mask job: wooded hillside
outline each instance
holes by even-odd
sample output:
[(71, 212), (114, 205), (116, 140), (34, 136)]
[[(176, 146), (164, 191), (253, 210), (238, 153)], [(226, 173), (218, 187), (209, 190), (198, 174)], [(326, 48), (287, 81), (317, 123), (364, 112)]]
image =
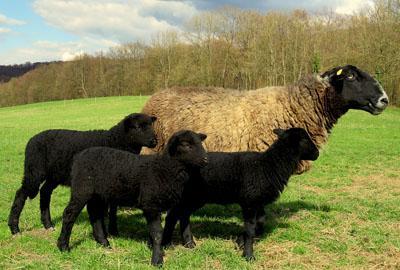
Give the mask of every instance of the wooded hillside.
[(252, 89), (272, 85), (283, 85), (291, 83), (307, 73), (323, 71), (337, 65), (353, 64), (375, 75), (382, 83), (389, 96), (392, 104), (400, 104), (400, 0), (378, 0), (374, 8), (352, 16), (340, 16), (334, 13), (309, 14), (299, 10), (290, 13), (245, 11), (229, 7), (214, 11), (205, 12), (193, 18), (187, 23), (184, 33), (164, 32), (155, 37), (147, 44), (136, 42), (122, 45), (96, 55), (84, 55), (73, 61), (42, 66), (17, 79), (0, 85), (0, 106), (5, 106), (51, 100), (101, 96), (130, 95), (147, 95), (160, 88), (179, 85), (219, 86), (240, 89)]

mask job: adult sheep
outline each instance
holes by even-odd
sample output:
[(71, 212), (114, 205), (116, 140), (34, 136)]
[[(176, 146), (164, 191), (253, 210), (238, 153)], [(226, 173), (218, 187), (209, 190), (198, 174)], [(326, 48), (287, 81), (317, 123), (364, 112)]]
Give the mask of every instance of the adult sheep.
[[(275, 137), (272, 131), (276, 128), (286, 129), (293, 127), (305, 128), (319, 149), (326, 141), (331, 130), (340, 117), (350, 109), (364, 110), (374, 115), (380, 114), (388, 105), (388, 97), (380, 84), (367, 73), (352, 65), (347, 65), (342, 67), (336, 67), (320, 75), (306, 76), (294, 84), (286, 87), (268, 87), (250, 91), (227, 90), (219, 88), (208, 88), (194, 87), (165, 89), (154, 94), (145, 105), (142, 112), (158, 117), (154, 127), (158, 138), (158, 144), (152, 151), (159, 151), (164, 148), (166, 139), (177, 130), (186, 129), (205, 132), (208, 136), (205, 146), (208, 151), (226, 152), (243, 151), (264, 151), (272, 144)], [(298, 167), (298, 173), (308, 169), (310, 164), (308, 160)]]

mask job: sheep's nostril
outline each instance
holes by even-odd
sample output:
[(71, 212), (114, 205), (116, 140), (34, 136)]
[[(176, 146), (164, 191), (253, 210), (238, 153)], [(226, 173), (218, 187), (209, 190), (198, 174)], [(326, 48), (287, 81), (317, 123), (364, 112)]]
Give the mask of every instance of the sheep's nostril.
[(387, 105), (388, 105), (389, 101), (388, 102), (388, 98), (384, 97), (385, 98), (381, 98), (379, 101)]

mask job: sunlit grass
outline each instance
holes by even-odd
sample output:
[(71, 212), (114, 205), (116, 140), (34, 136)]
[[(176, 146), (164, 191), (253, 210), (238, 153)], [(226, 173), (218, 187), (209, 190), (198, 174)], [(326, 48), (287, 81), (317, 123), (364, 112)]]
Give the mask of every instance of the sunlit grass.
[[(390, 108), (377, 118), (361, 111), (351, 111), (339, 121), (320, 157), (310, 172), (292, 178), (288, 187), (277, 202), (266, 209), (268, 214), (266, 233), (255, 245), (256, 262), (248, 263), (241, 258), (241, 252), (235, 249), (233, 240), (241, 230), (241, 215), (238, 206), (209, 206), (200, 210), (192, 216), (194, 234), (198, 245), (193, 251), (177, 245), (166, 250), (165, 269), (241, 269), (290, 268), (294, 269), (347, 268), (400, 268), (400, 109)], [(21, 235), (11, 237), (7, 224), (8, 213), (16, 190), (21, 181), (25, 145), (28, 139), (39, 131), (52, 128), (65, 128), (82, 130), (108, 128), (129, 113), (139, 111), (148, 97), (114, 97), (41, 103), (0, 109), (0, 268), (103, 269), (149, 268), (150, 252), (146, 245), (147, 237), (147, 228), (139, 210), (125, 210), (119, 212), (121, 236), (117, 238), (110, 238), (113, 249), (107, 250), (98, 246), (92, 238), (90, 226), (85, 209), (74, 227), (71, 242), (73, 250), (69, 253), (60, 253), (55, 245), (60, 229), (62, 213), (69, 197), (69, 189), (60, 187), (54, 191), (51, 212), (56, 225), (56, 231), (44, 231), (40, 223), (38, 198), (27, 202), (21, 217)], [(179, 244), (179, 237), (175, 235), (175, 243)]]

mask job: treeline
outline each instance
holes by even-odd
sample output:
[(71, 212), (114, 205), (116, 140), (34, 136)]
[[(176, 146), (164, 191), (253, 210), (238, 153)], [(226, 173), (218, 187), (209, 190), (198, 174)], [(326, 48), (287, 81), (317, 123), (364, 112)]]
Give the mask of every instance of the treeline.
[(252, 89), (270, 85), (283, 85), (291, 83), (308, 73), (324, 71), (334, 66), (350, 63), (370, 72), (381, 81), (391, 100), (391, 104), (400, 104), (400, 0), (377, 0), (374, 8), (352, 16), (340, 16), (334, 13), (309, 14), (299, 10), (290, 13), (245, 11), (229, 7), (200, 14), (187, 23), (183, 33), (165, 32), (153, 37), (151, 42), (147, 44), (138, 42), (125, 44), (96, 55), (84, 55), (74, 61), (43, 66), (5, 84), (0, 85), (0, 105), (5, 106), (49, 100), (121, 95), (147, 95), (162, 87), (194, 85), (201, 86), (219, 86), (238, 89)]
[(29, 62), (24, 63), (26, 64), (4, 65), (0, 65), (0, 83), (8, 82), (12, 78), (18, 77), (36, 68), (41, 65), (46, 65), (50, 63), (51, 62), (37, 62), (33, 63)]

